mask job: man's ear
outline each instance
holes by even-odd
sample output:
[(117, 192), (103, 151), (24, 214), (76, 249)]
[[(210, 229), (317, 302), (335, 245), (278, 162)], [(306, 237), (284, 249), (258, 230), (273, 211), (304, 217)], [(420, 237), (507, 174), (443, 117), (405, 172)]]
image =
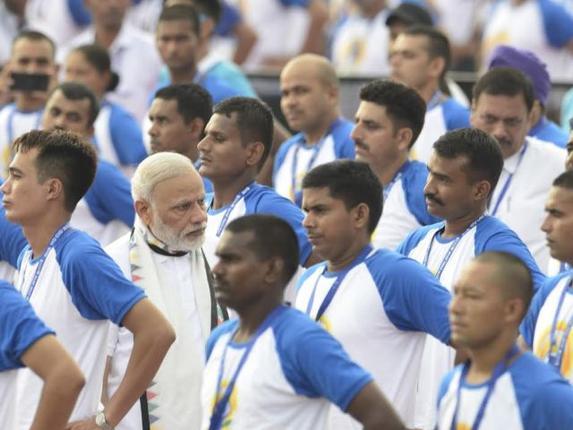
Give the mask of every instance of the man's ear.
[(50, 178), (45, 181), (43, 185), (47, 190), (47, 200), (56, 200), (60, 198), (65, 198), (64, 188), (63, 184), (61, 180), (57, 178)]
[(152, 217), (150, 204), (144, 200), (136, 200), (134, 203), (135, 210), (138, 216), (146, 226), (150, 225)]
[(364, 227), (368, 227), (370, 216), (370, 208), (364, 203), (360, 203), (351, 210), (353, 218), (354, 223), (356, 228), (360, 229)]
[(247, 144), (247, 157), (246, 162), (249, 167), (253, 166), (257, 166), (259, 165), (264, 153), (265, 147), (263, 143), (259, 141), (254, 141), (256, 142), (251, 142)]

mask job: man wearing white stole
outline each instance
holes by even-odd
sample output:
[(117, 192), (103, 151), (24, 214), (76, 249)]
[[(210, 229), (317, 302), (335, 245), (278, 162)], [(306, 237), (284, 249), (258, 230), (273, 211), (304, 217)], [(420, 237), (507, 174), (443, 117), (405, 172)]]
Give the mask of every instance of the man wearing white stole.
[[(207, 220), (203, 182), (190, 160), (180, 154), (164, 152), (151, 155), (139, 165), (132, 179), (132, 194), (137, 215), (133, 231), (107, 246), (106, 250), (122, 269), (125, 275), (144, 290), (152, 302), (160, 309), (175, 328), (177, 339), (144, 396), (115, 428), (119, 430), (178, 430), (199, 428), (201, 421), (200, 392), (204, 362), (204, 346), (211, 330), (218, 322), (219, 314), (211, 286), (211, 274), (201, 249)], [(115, 326), (110, 335), (106, 373), (104, 380), (104, 397), (113, 395), (126, 369), (133, 342), (131, 334), (124, 329)]]

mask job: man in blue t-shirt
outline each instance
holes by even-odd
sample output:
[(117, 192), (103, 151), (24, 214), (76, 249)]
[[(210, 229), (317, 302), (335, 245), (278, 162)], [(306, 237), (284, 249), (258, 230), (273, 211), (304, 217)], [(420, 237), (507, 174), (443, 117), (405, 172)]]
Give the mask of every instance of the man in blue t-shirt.
[(0, 397), (2, 401), (0, 405), (0, 427), (7, 430), (13, 429), (15, 424), (15, 397), (17, 369), (25, 366), (31, 369), (44, 383), (41, 400), (31, 426), (35, 430), (48, 430), (63, 428), (67, 423), (77, 398), (85, 382), (82, 373), (76, 364), (55, 337), (53, 332), (38, 319), (30, 305), (14, 287), (0, 280)]
[[(78, 202), (87, 191), (96, 175), (97, 158), (94, 147), (75, 133), (59, 130), (46, 131), (33, 131), (20, 136), (13, 144), (14, 157), (9, 168), (9, 176), (1, 188), (7, 219), (21, 225), (29, 245), (20, 256), (17, 288), (30, 302), (38, 316), (57, 332), (59, 339), (79, 365), (86, 378), (86, 386), (82, 391), (70, 419), (74, 421), (81, 420), (84, 426), (97, 424), (101, 429), (115, 426), (147, 387), (175, 338), (174, 331), (165, 318), (145, 296), (142, 290), (126, 279), (117, 266), (94, 239), (69, 225), (71, 216)], [(108, 330), (110, 320), (125, 327), (133, 333), (135, 342), (126, 374), (114, 396), (107, 402), (103, 411), (99, 410), (102, 377), (104, 372)], [(35, 411), (40, 400), (41, 387), (35, 377), (25, 370), (19, 370), (17, 394), (17, 430), (29, 429), (31, 422), (31, 411)]]
[(404, 429), (402, 423), (369, 375), (349, 358), (336, 340), (302, 313), (282, 305), (284, 289), (298, 268), (298, 248), (297, 237), (287, 222), (273, 216), (263, 215), (249, 215), (230, 222), (223, 234), (216, 250), (219, 260), (213, 270), (217, 300), (237, 312), (239, 318), (223, 324), (212, 333), (207, 346), (207, 359), (202, 395), (203, 417), (202, 430), (218, 430), (223, 427), (235, 430), (254, 430), (272, 428), (295, 428), (301, 430), (325, 430), (330, 401), (360, 422), (364, 429)]
[(516, 332), (533, 296), (532, 278), (529, 271), (522, 261), (510, 254), (499, 252), (487, 252), (477, 257), (464, 270), (454, 285), (454, 295), (450, 307), (450, 317), (453, 341), (467, 350), (470, 360), (464, 364), (457, 367), (445, 377), (439, 392), (437, 429), (442, 430), (468, 428), (485, 430), (514, 429), (533, 430), (548, 429), (569, 429), (573, 427), (573, 388), (556, 372), (529, 353), (523, 353), (516, 345)]

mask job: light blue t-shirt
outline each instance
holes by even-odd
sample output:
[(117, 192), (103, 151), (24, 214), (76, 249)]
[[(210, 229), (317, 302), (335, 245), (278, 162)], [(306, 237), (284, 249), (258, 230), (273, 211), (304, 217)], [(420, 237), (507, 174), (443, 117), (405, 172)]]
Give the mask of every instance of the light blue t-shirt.
[(549, 120), (545, 117), (542, 117), (536, 125), (530, 129), (528, 135), (544, 141), (552, 143), (561, 148), (565, 148), (568, 141), (568, 135), (553, 122)]
[[(338, 342), (304, 314), (296, 310), (282, 306), (273, 312), (276, 312), (269, 326), (258, 337), (237, 379), (224, 420), (228, 423), (229, 428), (250, 430), (273, 428), (290, 428), (314, 430), (325, 429), (330, 400), (345, 412), (353, 398), (373, 379), (370, 375), (351, 360)], [(202, 393), (203, 415), (203, 429), (207, 429), (216, 393), (220, 396), (222, 392), (216, 392), (223, 354), (225, 358), (221, 386), (226, 386), (246, 348), (252, 342), (238, 343), (232, 341), (231, 337), (240, 324), (237, 319), (225, 323), (213, 332), (207, 343), (207, 361)]]
[[(573, 429), (573, 388), (554, 371), (529, 353), (525, 353), (514, 361), (496, 382), (494, 390), (488, 403), (479, 430), (540, 430)], [(439, 394), (438, 407), (438, 430), (450, 430), (455, 408), (458, 401), (457, 392), (460, 381), (462, 366), (458, 366), (444, 378)], [(458, 428), (471, 429), (488, 386), (487, 382), (479, 385), (473, 385), (463, 381), (458, 416)]]

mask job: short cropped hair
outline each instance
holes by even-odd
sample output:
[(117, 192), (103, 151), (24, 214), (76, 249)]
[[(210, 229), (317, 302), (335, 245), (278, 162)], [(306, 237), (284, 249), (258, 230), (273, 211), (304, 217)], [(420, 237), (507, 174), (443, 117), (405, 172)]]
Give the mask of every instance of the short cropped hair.
[(393, 125), (394, 129), (402, 128), (406, 127), (412, 130), (412, 139), (409, 145), (409, 149), (414, 144), (420, 133), (423, 127), (426, 113), (426, 103), (416, 91), (402, 84), (392, 81), (379, 79), (370, 82), (361, 88), (360, 93), (360, 97), (361, 101), (371, 102), (383, 107), (385, 107), (386, 112)]
[(173, 21), (186, 20), (190, 22), (193, 33), (198, 36), (200, 35), (200, 23), (199, 14), (196, 8), (190, 5), (182, 4), (177, 4), (172, 6), (164, 7), (159, 17), (158, 22), (159, 24), (163, 21)]
[(71, 52), (81, 53), (87, 62), (98, 71), (99, 74), (110, 73), (110, 81), (106, 91), (114, 91), (119, 83), (119, 75), (111, 69), (111, 59), (107, 49), (97, 44), (85, 44), (74, 48)]
[(37, 150), (37, 157), (35, 163), (38, 181), (42, 183), (51, 178), (57, 178), (62, 182), (65, 200), (65, 209), (70, 212), (74, 210), (78, 202), (86, 194), (94, 179), (97, 166), (97, 155), (93, 146), (87, 141), (75, 133), (61, 130), (34, 130), (22, 135), (15, 140), (12, 147), (14, 152), (26, 153), (31, 150)]
[(12, 42), (12, 50), (15, 44), (19, 41), (23, 39), (29, 40), (35, 42), (44, 41), (48, 42), (52, 49), (52, 59), (54, 59), (56, 51), (56, 46), (53, 40), (45, 34), (41, 32), (33, 30), (23, 30), (16, 35)]
[(196, 171), (191, 160), (187, 157), (177, 153), (169, 152), (158, 152), (160, 153), (151, 154), (138, 165), (131, 180), (131, 190), (133, 201), (139, 201), (143, 200), (151, 203), (153, 191), (157, 184), (170, 179), (192, 172)]
[(216, 23), (218, 23), (221, 17), (222, 13), (222, 9), (221, 0), (192, 0), (192, 2), (198, 11), (208, 16)]
[(370, 168), (366, 163), (350, 160), (338, 160), (314, 167), (303, 179), (302, 186), (303, 189), (314, 188), (327, 188), (332, 198), (343, 201), (348, 211), (362, 203), (367, 205), (370, 213), (368, 226), (368, 230), (371, 234), (375, 230), (382, 212), (383, 205), (382, 192), (382, 185)]
[(559, 175), (553, 182), (552, 185), (556, 187), (564, 188), (569, 190), (573, 190), (573, 171), (567, 170)]
[(474, 183), (481, 180), (485, 180), (489, 182), (491, 187), (490, 196), (496, 186), (504, 164), (502, 152), (496, 140), (488, 134), (478, 129), (470, 128), (465, 128), (448, 132), (440, 137), (434, 144), (433, 148), (436, 154), (440, 157), (448, 159), (454, 159), (460, 157), (467, 157), (467, 162), (464, 168), (470, 183)]
[(259, 141), (263, 143), (264, 147), (264, 152), (258, 167), (263, 165), (269, 154), (272, 146), (273, 132), (273, 116), (269, 107), (263, 102), (257, 99), (249, 97), (231, 97), (215, 105), (213, 113), (223, 115), (230, 118), (235, 114), (235, 122), (240, 132), (242, 144), (245, 145), (250, 142)]
[(89, 109), (88, 126), (92, 128), (99, 113), (99, 103), (94, 93), (88, 88), (85, 85), (78, 82), (73, 82), (71, 81), (62, 83), (55, 87), (50, 94), (49, 99), (56, 91), (60, 90), (66, 99), (76, 101), (87, 99), (89, 103)]
[(535, 98), (533, 86), (531, 82), (523, 73), (516, 69), (507, 67), (500, 67), (489, 70), (475, 84), (473, 90), (473, 104), (477, 102), (482, 93), (495, 96), (504, 96), (513, 97), (519, 95), (523, 95), (528, 113), (532, 109)]
[(185, 123), (190, 123), (194, 118), (201, 118), (205, 126), (210, 118), (212, 113), (213, 105), (211, 96), (204, 88), (199, 85), (194, 83), (189, 84), (173, 84), (166, 87), (162, 88), (155, 93), (154, 99), (171, 100), (175, 100), (177, 105), (177, 111), (182, 117)]
[(446, 74), (450, 67), (451, 63), (451, 51), (448, 37), (444, 33), (437, 29), (427, 25), (421, 25), (417, 24), (405, 29), (401, 34), (413, 36), (425, 36), (428, 41), (428, 48), (427, 50), (430, 58), (442, 58), (444, 61), (444, 68), (440, 77), (440, 81), (443, 82)]
[(495, 277), (501, 291), (505, 298), (509, 299), (516, 298), (522, 299), (524, 306), (524, 314), (527, 311), (534, 293), (532, 276), (530, 271), (523, 261), (515, 256), (506, 252), (496, 251), (490, 251), (479, 255), (473, 260), (476, 262), (495, 265)]
[(299, 252), (297, 236), (290, 225), (285, 221), (277, 217), (269, 215), (253, 214), (238, 218), (230, 222), (225, 230), (234, 233), (253, 232), (253, 241), (249, 243), (249, 247), (260, 260), (267, 260), (270, 258), (278, 257), (284, 262), (283, 279), (285, 286), (295, 273), (298, 268), (299, 260)]

